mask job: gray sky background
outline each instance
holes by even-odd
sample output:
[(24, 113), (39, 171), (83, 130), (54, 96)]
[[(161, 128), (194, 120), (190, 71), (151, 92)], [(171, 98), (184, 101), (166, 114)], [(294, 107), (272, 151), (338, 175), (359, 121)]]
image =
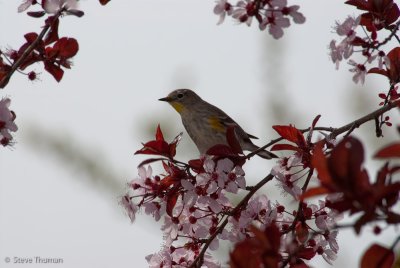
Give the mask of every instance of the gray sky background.
[[(221, 26), (215, 26), (219, 18), (212, 13), (214, 1), (181, 0), (113, 1), (103, 7), (96, 1), (81, 1), (81, 9), (86, 13), (83, 18), (65, 17), (60, 22), (60, 36), (69, 36), (78, 39), (80, 48), (72, 69), (66, 71), (63, 80), (58, 84), (48, 73), (42, 72), (40, 81), (32, 82), (22, 75), (15, 74), (1, 96), (9, 96), (12, 100), (11, 107), (16, 113), (19, 130), (15, 136), (16, 144), (13, 149), (0, 149), (0, 267), (19, 267), (24, 265), (8, 264), (3, 263), (4, 257), (55, 257), (64, 259), (63, 265), (46, 265), (45, 268), (60, 267), (147, 267), (144, 256), (158, 251), (162, 243), (161, 232), (151, 219), (142, 214), (132, 226), (118, 203), (118, 198), (125, 193), (125, 183), (137, 175), (136, 167), (144, 157), (133, 157), (141, 142), (152, 138), (152, 132), (160, 121), (167, 139), (171, 139), (183, 129), (177, 114), (171, 107), (157, 101), (173, 89), (185, 87), (195, 89), (203, 98), (225, 110), (249, 132), (260, 137), (258, 144), (262, 145), (276, 136), (270, 127), (275, 124), (294, 124), (299, 127), (307, 127), (317, 114), (322, 114), (320, 125), (334, 127), (343, 125), (377, 107), (377, 93), (386, 88), (385, 79), (378, 76), (366, 77), (367, 87), (353, 86), (346, 63), (336, 72), (328, 56), (327, 43), (336, 36), (331, 32), (335, 20), (344, 20), (348, 14), (357, 14), (355, 10), (336, 1), (288, 1), (292, 4), (301, 4), (301, 10), (308, 20), (302, 25), (292, 25), (278, 42), (264, 32), (260, 32), (256, 26), (236, 25), (229, 17)], [(0, 0), (0, 48), (17, 48), (24, 42), (23, 35), (30, 31), (40, 32), (42, 20), (15, 13), (21, 1)], [(373, 237), (370, 228), (365, 228), (363, 238), (355, 238), (352, 231), (341, 232), (339, 239), (339, 258), (333, 267), (356, 267), (359, 257)], [(266, 164), (259, 158), (244, 166), (249, 184), (256, 182), (268, 171), (273, 163)], [(178, 157), (185, 160), (197, 157), (194, 147), (186, 134), (181, 148), (190, 148), (178, 151)], [(366, 127), (358, 132), (366, 133), (364, 141), (377, 145), (373, 131)], [(391, 243), (395, 232), (390, 229), (377, 238), (382, 242)], [(272, 198), (284, 199), (272, 184), (266, 187)], [(315, 267), (326, 267), (321, 258), (316, 258)], [(389, 137), (395, 135), (392, 128), (386, 132)], [(398, 113), (392, 112), (393, 121), (398, 120)], [(367, 157), (373, 153), (375, 149), (367, 148)], [(42, 66), (34, 66), (34, 70), (42, 70)], [(33, 264), (28, 267), (43, 267)]]

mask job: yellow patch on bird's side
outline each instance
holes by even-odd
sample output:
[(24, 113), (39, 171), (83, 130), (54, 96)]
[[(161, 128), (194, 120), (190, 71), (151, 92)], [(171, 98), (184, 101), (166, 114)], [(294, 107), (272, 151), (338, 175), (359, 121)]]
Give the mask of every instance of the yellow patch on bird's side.
[(219, 117), (211, 116), (208, 120), (210, 125), (211, 125), (212, 128), (220, 132), (225, 132), (225, 128), (223, 124), (222, 124), (218, 118)]
[(172, 102), (170, 103), (177, 112), (180, 113), (184, 110), (184, 106), (180, 103), (176, 102)]

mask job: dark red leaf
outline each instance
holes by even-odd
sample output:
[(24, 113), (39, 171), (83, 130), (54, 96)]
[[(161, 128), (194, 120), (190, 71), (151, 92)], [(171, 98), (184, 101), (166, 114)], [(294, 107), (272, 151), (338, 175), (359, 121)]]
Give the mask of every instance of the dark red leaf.
[(169, 193), (167, 200), (166, 208), (166, 212), (171, 218), (174, 217), (173, 214), (173, 210), (176, 204), (177, 200), (179, 196), (179, 192), (174, 192), (176, 193)]
[(76, 55), (79, 49), (79, 46), (77, 41), (75, 40), (77, 39), (64, 37), (58, 40), (53, 47), (54, 49), (58, 51), (58, 55), (63, 58), (67, 59), (72, 57)]
[(364, 0), (349, 0), (344, 3), (347, 4), (355, 6), (359, 9), (362, 10), (368, 10), (369, 8), (368, 2)]
[(100, 0), (98, 1), (102, 4), (100, 5), (105, 5), (110, 1), (112, 0)]
[(321, 182), (322, 185), (329, 185), (332, 183), (332, 179), (330, 173), (328, 169), (327, 160), (324, 154), (323, 149), (324, 143), (322, 142), (318, 142), (314, 148), (311, 162), (312, 166), (316, 169), (318, 173), (318, 177)]
[(261, 267), (278, 268), (281, 257), (279, 252), (281, 235), (277, 226), (273, 222), (262, 231), (252, 225), (250, 228), (255, 237), (249, 237), (236, 244), (234, 249), (230, 256), (230, 268), (257, 268)]
[(141, 162), (138, 166), (139, 167), (158, 161), (167, 160), (164, 158), (149, 158), (151, 159), (147, 159)]
[(304, 194), (301, 195), (300, 199), (303, 200), (307, 198), (314, 197), (320, 195), (329, 193), (330, 191), (326, 188), (322, 186), (319, 187), (311, 188), (307, 190)]
[(235, 131), (235, 126), (228, 126), (226, 134), (227, 142), (231, 148), (234, 153), (239, 154), (243, 154), (243, 151), (237, 138)]
[(63, 76), (64, 72), (60, 67), (51, 62), (44, 62), (45, 68), (46, 72), (47, 71), (55, 78), (57, 82), (60, 82)]
[(82, 17), (84, 14), (84, 12), (80, 10), (72, 9), (70, 9), (66, 11), (67, 14), (72, 15), (79, 17)]
[(208, 149), (206, 153), (207, 155), (224, 156), (237, 156), (236, 152), (235, 154), (231, 147), (228, 146), (223, 144), (218, 144), (216, 145), (215, 145), (209, 149)]
[(156, 136), (155, 136), (157, 141), (165, 141), (163, 135), (162, 131), (160, 127), (160, 124), (158, 124), (156, 131)]
[(169, 157), (169, 148), (168, 144), (164, 141), (160, 140), (153, 140), (143, 144), (143, 148), (135, 152), (135, 154), (144, 154), (163, 155)]
[(361, 260), (361, 266), (359, 267), (366, 268), (391, 268), (394, 262), (394, 253), (392, 250), (388, 249), (387, 248), (377, 244), (373, 244), (364, 254)]
[(364, 150), (362, 144), (358, 139), (351, 137), (346, 137), (333, 149), (328, 162), (328, 167), (332, 179), (340, 189), (353, 192), (354, 194), (359, 193), (371, 188), (368, 175), (363, 167), (364, 155)]
[(374, 156), (376, 158), (389, 158), (400, 157), (400, 143), (396, 143), (389, 145), (379, 150)]
[(317, 115), (314, 119), (312, 123), (312, 128), (315, 128), (316, 125), (321, 116), (322, 115)]
[(191, 168), (195, 171), (200, 173), (203, 169), (203, 166), (204, 162), (200, 159), (192, 159), (194, 160), (189, 160), (188, 163)]
[(27, 15), (32, 17), (37, 18), (43, 17), (46, 13), (43, 11), (33, 11), (35, 12), (30, 11), (26, 13), (28, 14)]
[(387, 215), (386, 223), (387, 222), (389, 224), (396, 224), (400, 223), (400, 215), (396, 213), (392, 212), (388, 212)]
[(271, 147), (271, 151), (289, 150), (294, 151), (298, 151), (301, 150), (297, 147), (293, 145), (289, 144), (276, 144)]
[(371, 68), (368, 72), (368, 73), (372, 73), (379, 74), (384, 76), (389, 77), (388, 71), (383, 69), (377, 68), (379, 67), (373, 67), (375, 68)]
[(24, 35), (25, 38), (28, 43), (30, 44), (32, 43), (37, 39), (38, 35), (37, 33), (31, 32), (32, 33), (28, 33)]
[(272, 127), (281, 137), (296, 144), (300, 147), (304, 147), (306, 144), (303, 134), (296, 128), (293, 126), (289, 125), (289, 126), (276, 125)]
[(309, 260), (313, 258), (314, 257), (316, 253), (314, 249), (311, 247), (302, 247), (297, 254), (297, 257), (303, 259)]
[[(46, 23), (50, 23), (51, 25), (50, 29), (48, 33), (44, 39), (44, 44), (47, 45), (52, 43), (58, 40), (59, 38), (58, 34), (59, 20), (58, 18), (54, 20), (54, 19), (55, 18), (51, 17), (46, 20)], [(47, 21), (51, 19), (51, 23)]]
[(296, 236), (299, 242), (303, 244), (304, 243), (308, 240), (309, 232), (308, 228), (306, 224), (301, 222), (297, 222), (296, 227), (295, 225), (295, 230)]

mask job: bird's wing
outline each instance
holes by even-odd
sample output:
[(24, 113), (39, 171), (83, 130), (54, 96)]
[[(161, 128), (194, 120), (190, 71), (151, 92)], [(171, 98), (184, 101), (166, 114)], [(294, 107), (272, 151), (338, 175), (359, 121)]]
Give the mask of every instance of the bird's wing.
[[(227, 127), (232, 126), (234, 126), (238, 128), (237, 131), (242, 132), (246, 135), (251, 139), (257, 139), (259, 138), (246, 132), (231, 118), (229, 116), (225, 115), (226, 116), (219, 117), (219, 123)], [(247, 137), (242, 137), (245, 138)]]

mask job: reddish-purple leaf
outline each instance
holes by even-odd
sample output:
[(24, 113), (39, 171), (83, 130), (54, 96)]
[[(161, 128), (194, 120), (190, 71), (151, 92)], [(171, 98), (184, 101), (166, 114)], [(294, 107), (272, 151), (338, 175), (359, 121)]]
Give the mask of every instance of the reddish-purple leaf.
[[(46, 23), (51, 23), (51, 25), (50, 29), (48, 33), (44, 39), (44, 44), (47, 45), (48, 45), (58, 40), (59, 38), (58, 33), (59, 21), (58, 17), (55, 21), (53, 17), (51, 17), (46, 20)], [(48, 22), (48, 20), (51, 20), (51, 22)]]
[(387, 248), (377, 244), (373, 244), (364, 254), (361, 260), (361, 266), (359, 267), (366, 268), (391, 268), (394, 262), (394, 253), (392, 250), (388, 249)]
[(318, 177), (321, 182), (322, 185), (329, 185), (332, 183), (332, 179), (329, 171), (328, 168), (327, 160), (324, 154), (323, 149), (324, 143), (322, 142), (318, 142), (314, 148), (311, 162), (313, 167), (317, 170), (318, 174)]
[(235, 126), (228, 126), (226, 134), (227, 142), (231, 148), (233, 152), (239, 154), (243, 154), (243, 151), (237, 138), (235, 131)]
[(232, 149), (232, 148), (224, 144), (217, 144), (207, 150), (206, 154), (208, 155), (223, 156), (237, 156), (237, 155)]
[(299, 242), (303, 244), (304, 243), (308, 240), (309, 235), (309, 231), (307, 226), (306, 224), (301, 222), (297, 222), (296, 227), (295, 225), (295, 230), (296, 236)]
[(105, 5), (112, 0), (100, 0), (98, 1), (102, 4), (100, 5)]
[(27, 15), (32, 17), (37, 18), (43, 17), (46, 13), (43, 11), (31, 11), (27, 12)]
[(164, 141), (164, 139), (162, 131), (160, 127), (160, 124), (158, 124), (156, 131), (156, 136), (155, 136), (157, 141)]
[(293, 151), (299, 151), (299, 148), (293, 145), (289, 144), (276, 144), (271, 147), (271, 151), (290, 150)]
[(177, 200), (179, 196), (179, 192), (172, 192), (171, 194), (170, 192), (167, 198), (166, 211), (166, 212), (170, 217), (174, 217), (173, 214), (173, 210), (176, 204)]
[(374, 157), (377, 158), (389, 158), (400, 157), (400, 143), (393, 143), (395, 144), (391, 144), (381, 149), (376, 153)]
[(298, 129), (291, 125), (288, 126), (276, 125), (272, 127), (281, 137), (296, 144), (300, 147), (306, 146), (305, 145), (306, 143), (303, 135)]
[(60, 82), (63, 76), (64, 72), (60, 67), (51, 62), (44, 61), (45, 69), (45, 70), (51, 74), (56, 80), (58, 82)]
[(38, 35), (38, 34), (33, 32), (31, 32), (24, 35), (24, 36), (26, 40), (30, 45), (32, 43), (37, 39)]
[(79, 49), (79, 47), (78, 43), (76, 39), (72, 38), (63, 37), (58, 40), (53, 47), (54, 49), (58, 51), (58, 55), (63, 58), (67, 59), (72, 57), (76, 55)]
[(319, 187), (311, 188), (307, 190), (304, 194), (301, 195), (300, 199), (303, 200), (307, 198), (314, 197), (319, 195), (328, 194), (330, 190), (325, 187), (321, 186)]

